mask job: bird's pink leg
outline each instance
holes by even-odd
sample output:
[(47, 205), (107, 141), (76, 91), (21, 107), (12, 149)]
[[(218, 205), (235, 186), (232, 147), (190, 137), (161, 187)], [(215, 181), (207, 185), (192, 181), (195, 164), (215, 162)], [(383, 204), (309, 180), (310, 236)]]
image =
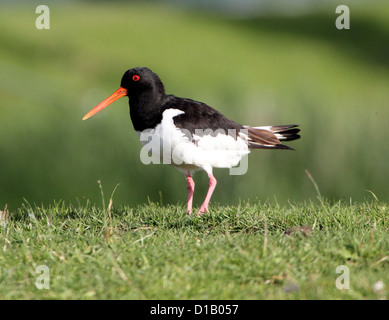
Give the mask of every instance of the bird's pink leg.
[(206, 197), (197, 214), (197, 216), (199, 216), (203, 213), (208, 211), (208, 205), (210, 201), (211, 197), (216, 186), (217, 182), (216, 178), (210, 173), (208, 173), (209, 179), (209, 188)]
[(193, 179), (191, 175), (189, 173), (187, 176), (186, 174), (187, 184), (188, 195), (187, 208), (187, 213), (190, 215), (192, 211), (193, 196), (195, 184)]

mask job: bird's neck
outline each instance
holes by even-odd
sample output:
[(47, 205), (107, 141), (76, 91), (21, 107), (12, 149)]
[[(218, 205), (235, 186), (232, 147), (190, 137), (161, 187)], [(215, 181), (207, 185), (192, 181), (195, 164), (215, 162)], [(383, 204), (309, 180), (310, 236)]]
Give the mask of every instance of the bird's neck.
[(154, 128), (157, 124), (161, 122), (162, 118), (162, 106), (164, 102), (166, 97), (165, 93), (159, 92), (155, 90), (144, 92), (133, 97), (129, 95), (130, 114), (133, 125), (136, 131), (142, 131), (146, 129)]

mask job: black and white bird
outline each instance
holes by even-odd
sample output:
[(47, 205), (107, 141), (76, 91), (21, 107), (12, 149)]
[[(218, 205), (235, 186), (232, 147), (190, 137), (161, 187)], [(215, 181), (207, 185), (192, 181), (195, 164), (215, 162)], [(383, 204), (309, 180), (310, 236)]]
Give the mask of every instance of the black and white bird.
[(178, 97), (166, 94), (164, 86), (158, 75), (145, 67), (138, 67), (127, 70), (122, 77), (120, 88), (85, 115), (82, 120), (87, 119), (121, 97), (128, 96), (130, 108), (130, 115), (134, 128), (147, 151), (151, 151), (153, 158), (172, 165), (184, 173), (187, 181), (188, 196), (187, 203), (187, 212), (191, 215), (194, 189), (195, 185), (192, 176), (195, 171), (201, 169), (207, 173), (209, 178), (209, 187), (206, 197), (197, 214), (199, 216), (203, 213), (208, 211), (208, 206), (217, 182), (213, 174), (213, 168), (230, 168), (238, 165), (241, 159), (250, 152), (249, 149), (293, 149), (281, 143), (281, 141), (290, 141), (300, 138), (298, 125), (265, 126), (253, 127), (239, 124), (227, 118), (221, 113), (204, 103), (190, 99)]

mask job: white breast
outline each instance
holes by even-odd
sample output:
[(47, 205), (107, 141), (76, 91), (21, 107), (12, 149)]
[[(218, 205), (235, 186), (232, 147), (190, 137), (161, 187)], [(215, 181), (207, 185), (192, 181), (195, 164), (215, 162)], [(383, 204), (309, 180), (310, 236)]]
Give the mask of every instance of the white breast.
[[(193, 137), (189, 131), (184, 129), (178, 129), (174, 124), (173, 118), (178, 115), (185, 113), (177, 109), (167, 109), (163, 114), (162, 122), (157, 125), (155, 129), (148, 129), (142, 132), (137, 132), (143, 145), (141, 153), (141, 158), (142, 162), (148, 164), (152, 158), (152, 163), (159, 163), (170, 164), (184, 170), (192, 170), (197, 168), (201, 168), (208, 172), (212, 171), (212, 167), (225, 168), (229, 168), (237, 165), (243, 156), (249, 153), (247, 141), (247, 136), (239, 134), (237, 138), (223, 133), (219, 133), (215, 136), (207, 135), (202, 135), (200, 130), (197, 129)], [(144, 161), (147, 154), (149, 155), (149, 160)]]

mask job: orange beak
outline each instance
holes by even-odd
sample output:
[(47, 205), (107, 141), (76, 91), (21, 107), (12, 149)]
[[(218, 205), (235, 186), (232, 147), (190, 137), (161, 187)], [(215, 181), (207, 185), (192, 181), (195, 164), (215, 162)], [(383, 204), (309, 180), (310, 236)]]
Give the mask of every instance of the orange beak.
[(85, 120), (89, 118), (103, 109), (118, 99), (122, 97), (127, 95), (127, 89), (120, 87), (120, 88), (107, 98), (101, 102), (95, 107), (86, 114), (82, 119), (83, 120)]

